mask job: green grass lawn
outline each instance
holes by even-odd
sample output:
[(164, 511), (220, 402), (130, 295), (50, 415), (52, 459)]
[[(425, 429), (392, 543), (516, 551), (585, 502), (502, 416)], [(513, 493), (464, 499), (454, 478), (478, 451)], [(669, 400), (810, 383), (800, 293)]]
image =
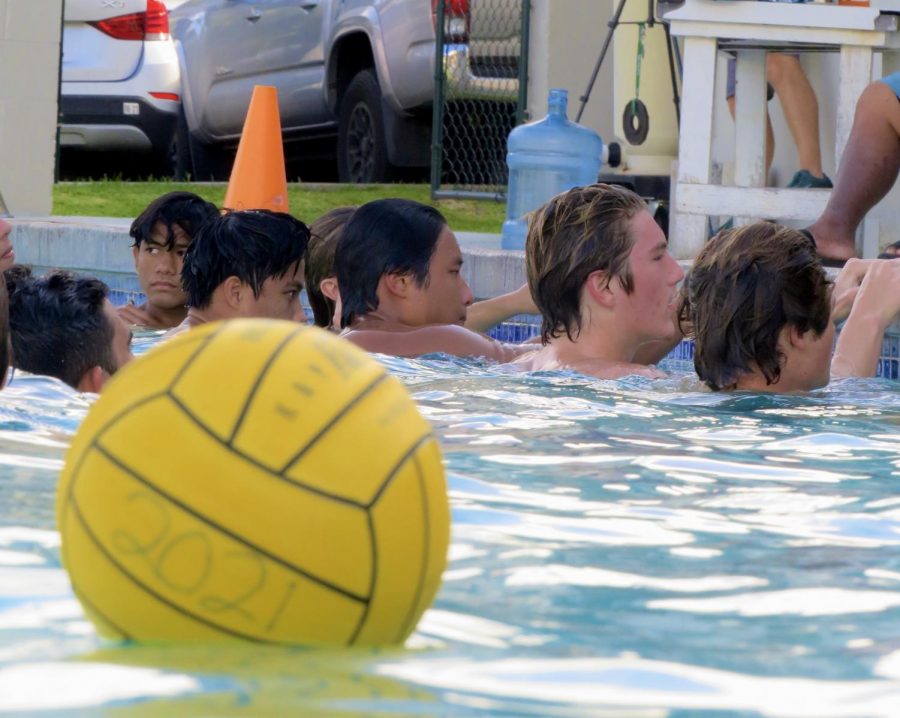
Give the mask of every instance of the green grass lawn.
[[(307, 223), (333, 208), (346, 205), (357, 205), (380, 198), (398, 197), (416, 200), (436, 207), (445, 215), (452, 230), (461, 231), (499, 233), (505, 216), (505, 204), (500, 202), (467, 200), (431, 200), (429, 185), (364, 185), (288, 184), (290, 212)], [(108, 217), (135, 217), (155, 198), (165, 193), (176, 190), (191, 191), (220, 206), (225, 196), (226, 184), (169, 182), (165, 181), (139, 182), (112, 180), (82, 182), (62, 182), (55, 185), (53, 214), (60, 215), (99, 216)]]

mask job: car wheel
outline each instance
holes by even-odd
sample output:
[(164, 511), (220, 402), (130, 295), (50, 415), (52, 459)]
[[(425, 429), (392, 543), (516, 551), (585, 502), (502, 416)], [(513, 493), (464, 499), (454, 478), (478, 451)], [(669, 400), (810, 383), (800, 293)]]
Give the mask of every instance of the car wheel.
[(373, 70), (369, 69), (357, 73), (348, 86), (340, 104), (338, 130), (338, 173), (340, 182), (357, 183), (387, 182), (395, 176), (397, 170), (388, 162), (382, 107), (381, 90)]
[(192, 168), (192, 181), (220, 181), (228, 179), (228, 171), (225, 166), (225, 160), (224, 153), (221, 148), (215, 145), (205, 143), (196, 139), (188, 133), (189, 154)]
[(169, 166), (173, 178), (178, 181), (184, 181), (192, 175), (192, 169), (190, 149), (190, 143), (186, 119), (183, 108), (180, 109), (170, 150)]

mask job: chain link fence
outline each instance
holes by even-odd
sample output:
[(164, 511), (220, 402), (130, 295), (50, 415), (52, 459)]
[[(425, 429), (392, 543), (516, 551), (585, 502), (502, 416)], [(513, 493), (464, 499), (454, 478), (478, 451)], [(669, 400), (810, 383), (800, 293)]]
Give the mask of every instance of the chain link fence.
[(436, 0), (435, 14), (444, 21), (436, 23), (435, 91), (433, 121), (431, 182), (433, 198), (505, 199), (508, 174), (505, 160), (507, 136), (512, 129), (523, 121), (526, 105), (528, 36), (530, 0)]

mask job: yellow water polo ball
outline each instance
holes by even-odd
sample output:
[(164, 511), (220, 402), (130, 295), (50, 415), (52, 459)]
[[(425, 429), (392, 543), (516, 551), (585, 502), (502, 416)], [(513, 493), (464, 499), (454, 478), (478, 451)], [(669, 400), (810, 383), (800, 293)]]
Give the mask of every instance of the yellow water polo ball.
[(143, 641), (203, 640), (229, 638), (284, 645), (381, 645), (401, 642), (410, 634), (439, 587), (449, 540), (449, 509), (440, 451), (435, 437), (402, 384), (366, 353), (325, 331), (284, 321), (237, 320), (206, 325), (167, 341), (128, 365), (106, 386), (74, 438), (58, 488), (56, 509), (64, 563), (78, 599), (102, 636)]

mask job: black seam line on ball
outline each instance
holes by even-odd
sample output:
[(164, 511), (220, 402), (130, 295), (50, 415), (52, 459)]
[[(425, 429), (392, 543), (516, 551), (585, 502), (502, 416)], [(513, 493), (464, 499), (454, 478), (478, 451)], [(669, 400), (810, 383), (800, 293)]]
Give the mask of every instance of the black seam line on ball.
[(260, 461), (236, 448), (230, 446), (199, 419), (177, 396), (170, 392), (167, 395), (197, 427), (203, 431), (220, 446), (264, 472), (272, 478), (294, 488), (349, 506), (365, 510), (366, 504), (340, 495), (334, 494), (319, 488), (305, 484), (287, 477), (260, 462)]
[(370, 599), (360, 595), (317, 576), (298, 566), (268, 551), (209, 518), (187, 504), (161, 489), (115, 456), (98, 442), (95, 448), (110, 461), (137, 481), (186, 513), (236, 542), (256, 552), (275, 563), (312, 582), (320, 585), (359, 603), (367, 603)]
[(79, 520), (88, 536), (100, 552), (119, 572), (147, 594), (180, 615), (195, 621), (212, 629), (229, 635), (256, 643), (280, 645), (295, 645), (289, 643), (269, 640), (238, 631), (209, 620), (173, 603), (155, 591), (127, 570), (115, 559), (98, 539), (91, 529), (81, 512), (77, 502), (73, 500), (71, 504)]
[(88, 609), (95, 613), (101, 618), (103, 622), (109, 625), (127, 641), (134, 641), (133, 637), (126, 631), (108, 617), (109, 616), (99, 609), (95, 602), (89, 599), (80, 587), (72, 580), (72, 589), (79, 601), (86, 605)]
[[(200, 344), (183, 363), (176, 375), (169, 384), (167, 388), (168, 393), (173, 392), (176, 385), (180, 382), (184, 375), (191, 367), (194, 361), (207, 347), (225, 328), (228, 324), (224, 323), (207, 336), (203, 337)], [(190, 332), (185, 336), (190, 337)], [(160, 349), (165, 349), (165, 345)]]
[(227, 442), (228, 446), (232, 446), (240, 430), (248, 412), (255, 398), (260, 386), (274, 363), (289, 343), (299, 334), (308, 328), (304, 325), (300, 325), (281, 341), (278, 345), (271, 353), (264, 365), (259, 372), (250, 390)]
[[(371, 513), (367, 512), (366, 516), (367, 520), (367, 527), (370, 539), (371, 568), (369, 592), (370, 597), (374, 597), (375, 586), (377, 582), (378, 568), (378, 552), (376, 548), (374, 521)], [(354, 646), (367, 621), (371, 605), (371, 601), (364, 606), (356, 626), (347, 643), (348, 646)]]
[(433, 434), (430, 430), (414, 441), (392, 468), (384, 479), (373, 497), (365, 507), (367, 510), (372, 508), (378, 501), (399, 471), (408, 460), (424, 443), (433, 438)]
[[(68, 485), (65, 500), (66, 504), (73, 501), (75, 488), (78, 481), (83, 464), (97, 443), (98, 439), (104, 435), (109, 428), (132, 411), (161, 397), (167, 396), (165, 391), (159, 391), (129, 406), (116, 414), (94, 434), (94, 437), (81, 453), (72, 472), (72, 477)], [(60, 521), (60, 533), (65, 534), (66, 514), (64, 511)], [(65, 542), (63, 542), (63, 552), (65, 556)]]
[(423, 522), (423, 539), (422, 544), (421, 567), (416, 587), (414, 599), (410, 604), (400, 630), (394, 641), (399, 642), (411, 629), (411, 624), (424, 589), (425, 579), (428, 570), (430, 538), (430, 524), (429, 520), (427, 487), (418, 456), (414, 454), (412, 459), (414, 463), (419, 487)]
[[(378, 557), (376, 549), (374, 522), (371, 511), (385, 489), (393, 480), (405, 464), (426, 441), (434, 437), (431, 431), (416, 440), (395, 465), (388, 473), (375, 497), (369, 505), (366, 513), (370, 538), (372, 569), (368, 594), (371, 602), (374, 598), (378, 575)], [(356, 627), (347, 644), (353, 646), (364, 627), (368, 617), (370, 603), (367, 603)]]
[(278, 473), (283, 476), (298, 461), (317, 444), (319, 440), (323, 437), (350, 411), (373, 391), (378, 386), (390, 376), (386, 372), (381, 374), (364, 388), (332, 417), (287, 463)]

